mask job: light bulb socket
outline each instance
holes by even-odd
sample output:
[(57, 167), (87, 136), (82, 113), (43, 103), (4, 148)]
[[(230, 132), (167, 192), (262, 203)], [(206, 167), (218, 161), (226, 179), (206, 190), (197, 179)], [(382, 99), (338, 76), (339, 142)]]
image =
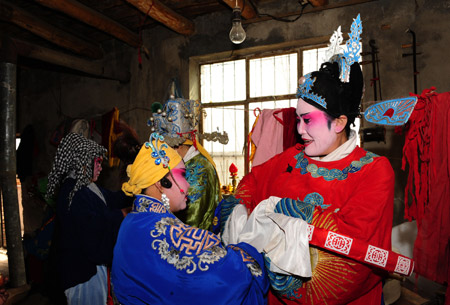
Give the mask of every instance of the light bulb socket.
[(241, 9), (238, 7), (237, 7), (233, 9), (232, 17), (232, 21), (240, 21), (242, 20), (241, 15)]

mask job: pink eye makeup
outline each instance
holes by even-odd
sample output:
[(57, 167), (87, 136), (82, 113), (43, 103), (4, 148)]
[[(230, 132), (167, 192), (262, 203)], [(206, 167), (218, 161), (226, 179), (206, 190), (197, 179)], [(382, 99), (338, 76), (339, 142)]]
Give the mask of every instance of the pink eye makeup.
[(185, 178), (186, 176), (186, 169), (184, 168), (176, 168), (171, 170), (173, 175), (175, 179), (181, 178)]
[(304, 123), (308, 125), (314, 124), (322, 124), (327, 122), (327, 118), (326, 117), (322, 111), (314, 111), (301, 115), (300, 116), (304, 122)]

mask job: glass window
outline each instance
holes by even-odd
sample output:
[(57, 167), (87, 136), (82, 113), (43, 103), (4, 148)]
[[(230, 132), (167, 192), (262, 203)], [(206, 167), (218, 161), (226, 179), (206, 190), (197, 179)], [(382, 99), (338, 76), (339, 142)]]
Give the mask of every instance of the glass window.
[[(222, 185), (231, 185), (229, 167), (233, 162), (238, 168), (238, 180), (242, 178), (250, 168), (247, 155), (248, 136), (260, 110), (281, 108), (296, 107), (297, 103), (296, 93), (299, 76), (319, 69), (324, 59), (327, 47), (305, 49), (296, 48), (287, 53), (268, 56), (258, 56), (245, 57), (235, 60), (205, 64), (200, 64), (200, 99), (202, 103), (204, 116), (203, 121), (203, 132), (208, 133), (216, 131), (227, 132), (229, 139), (228, 144), (224, 145), (217, 142), (204, 141), (204, 146), (214, 159)], [(355, 123), (359, 126), (359, 121)]]
[[(227, 132), (229, 139), (228, 144), (224, 145), (217, 142), (204, 141), (204, 146), (214, 159), (219, 175), (222, 184), (231, 184), (229, 168), (233, 162), (238, 168), (238, 179), (242, 178), (246, 171), (247, 137), (254, 123), (259, 110), (292, 107), (296, 107), (296, 100), (295, 96), (298, 79), (298, 52), (286, 54), (247, 59), (243, 59), (200, 65), (201, 102), (204, 110), (203, 127), (203, 132), (208, 133), (216, 131)], [(249, 86), (247, 94), (247, 74), (246, 67), (248, 61), (248, 79)], [(277, 96), (283, 96), (278, 101)], [(291, 99), (286, 99), (287, 95)]]
[(273, 56), (255, 59), (251, 59), (249, 62), (250, 68), (250, 75), (249, 79), (250, 83), (250, 98), (275, 95), (283, 95), (295, 92), (297, 85), (297, 53), (287, 54), (288, 55)]
[(302, 75), (315, 71), (317, 71), (320, 67), (321, 63), (325, 61), (325, 52), (327, 48), (328, 47), (324, 47), (322, 48), (318, 48), (306, 50), (303, 51), (302, 54), (303, 59), (302, 64)]
[(216, 103), (219, 102), (245, 100), (246, 96), (246, 81), (245, 60), (237, 60), (235, 61), (231, 61), (206, 65), (201, 65), (201, 99), (203, 103), (212, 102)]

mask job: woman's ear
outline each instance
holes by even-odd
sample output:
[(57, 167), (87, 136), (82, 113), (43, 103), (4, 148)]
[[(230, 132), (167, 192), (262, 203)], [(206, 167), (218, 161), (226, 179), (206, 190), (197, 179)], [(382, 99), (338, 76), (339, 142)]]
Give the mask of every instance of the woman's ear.
[(335, 127), (335, 131), (336, 133), (340, 133), (345, 130), (345, 127), (347, 124), (348, 119), (346, 115), (340, 115), (339, 117), (335, 119), (336, 124)]
[(158, 195), (162, 194), (162, 191), (161, 186), (158, 181), (156, 183), (150, 186), (143, 190), (143, 194), (157, 198), (158, 198)]
[(163, 193), (162, 188), (160, 181), (157, 181), (154, 185), (158, 190), (160, 193)]

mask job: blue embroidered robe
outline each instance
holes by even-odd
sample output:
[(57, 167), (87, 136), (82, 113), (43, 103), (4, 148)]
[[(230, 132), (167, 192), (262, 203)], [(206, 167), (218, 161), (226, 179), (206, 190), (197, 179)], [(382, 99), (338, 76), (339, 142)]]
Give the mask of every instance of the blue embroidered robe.
[(264, 262), (262, 256), (250, 245), (243, 243), (223, 247), (220, 243), (220, 238), (211, 232), (186, 225), (165, 209), (161, 202), (148, 196), (138, 195), (134, 203), (133, 210), (122, 223), (115, 248), (111, 277), (114, 293), (121, 304), (191, 304), (195, 305), (208, 304), (266, 304), (266, 296), (268, 289), (267, 275), (263, 267)]

